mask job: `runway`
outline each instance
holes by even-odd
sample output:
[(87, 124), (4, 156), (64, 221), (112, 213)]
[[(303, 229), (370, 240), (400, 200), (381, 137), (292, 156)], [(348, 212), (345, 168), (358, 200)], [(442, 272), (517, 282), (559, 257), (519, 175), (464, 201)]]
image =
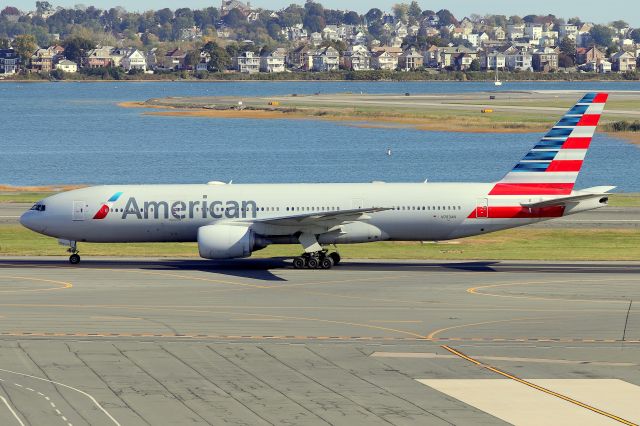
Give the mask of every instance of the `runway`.
[(87, 259), (78, 267), (72, 267), (62, 258), (4, 258), (0, 260), (0, 424), (134, 425), (233, 424), (524, 424), (536, 416), (518, 405), (519, 401), (552, 419), (575, 419), (582, 424), (639, 424), (640, 408), (624, 399), (637, 397), (640, 390), (640, 307), (633, 301), (640, 299), (640, 262), (467, 262), (463, 263), (348, 261), (333, 270), (294, 270), (282, 259), (221, 262), (151, 259)]

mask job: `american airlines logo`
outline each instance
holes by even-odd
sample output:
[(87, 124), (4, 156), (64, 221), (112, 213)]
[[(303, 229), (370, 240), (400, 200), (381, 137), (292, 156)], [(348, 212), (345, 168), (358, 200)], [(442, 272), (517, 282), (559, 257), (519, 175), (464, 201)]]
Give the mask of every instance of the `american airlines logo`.
[(255, 201), (209, 201), (206, 195), (203, 195), (201, 200), (193, 201), (144, 201), (141, 205), (135, 197), (130, 197), (127, 202), (122, 215), (122, 219), (126, 219), (130, 216), (140, 219), (167, 219), (172, 218), (178, 220), (200, 218), (204, 219), (211, 218), (216, 219), (227, 218), (231, 219), (244, 218), (256, 218), (257, 204)]
[(92, 219), (100, 220), (106, 218), (112, 207), (115, 202), (119, 199), (123, 192), (118, 192), (108, 199), (106, 203), (103, 203), (99, 210), (96, 213)]

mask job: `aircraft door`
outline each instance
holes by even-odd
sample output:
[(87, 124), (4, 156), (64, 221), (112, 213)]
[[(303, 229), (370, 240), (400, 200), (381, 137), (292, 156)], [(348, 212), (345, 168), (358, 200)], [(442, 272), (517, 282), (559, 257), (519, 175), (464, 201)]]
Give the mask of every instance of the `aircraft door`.
[(74, 201), (73, 204), (73, 216), (72, 214), (73, 221), (84, 221), (85, 217), (86, 207), (86, 205), (84, 201)]
[(479, 218), (488, 218), (488, 200), (487, 198), (477, 199), (476, 217)]

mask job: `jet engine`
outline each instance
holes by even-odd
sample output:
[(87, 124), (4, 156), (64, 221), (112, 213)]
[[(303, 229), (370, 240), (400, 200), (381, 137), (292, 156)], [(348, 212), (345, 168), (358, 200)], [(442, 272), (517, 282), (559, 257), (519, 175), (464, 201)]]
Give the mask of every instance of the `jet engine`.
[(269, 241), (257, 235), (248, 226), (237, 226), (231, 225), (217, 224), (200, 227), (197, 236), (199, 253), (202, 258), (211, 259), (227, 259), (249, 257), (253, 251), (259, 250), (269, 245)]

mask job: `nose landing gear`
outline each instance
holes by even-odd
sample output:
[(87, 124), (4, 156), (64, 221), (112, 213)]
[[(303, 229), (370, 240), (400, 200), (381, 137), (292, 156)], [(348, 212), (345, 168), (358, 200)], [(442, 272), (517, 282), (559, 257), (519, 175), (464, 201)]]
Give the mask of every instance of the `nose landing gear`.
[(79, 255), (80, 254), (74, 253), (70, 255), (69, 260), (70, 264), (75, 265), (80, 263), (81, 259)]
[(58, 240), (59, 244), (64, 246), (68, 246), (67, 252), (71, 254), (69, 258), (69, 263), (73, 265), (76, 265), (80, 263), (81, 259), (78, 253), (80, 252), (77, 249), (77, 242), (75, 241), (63, 240)]

